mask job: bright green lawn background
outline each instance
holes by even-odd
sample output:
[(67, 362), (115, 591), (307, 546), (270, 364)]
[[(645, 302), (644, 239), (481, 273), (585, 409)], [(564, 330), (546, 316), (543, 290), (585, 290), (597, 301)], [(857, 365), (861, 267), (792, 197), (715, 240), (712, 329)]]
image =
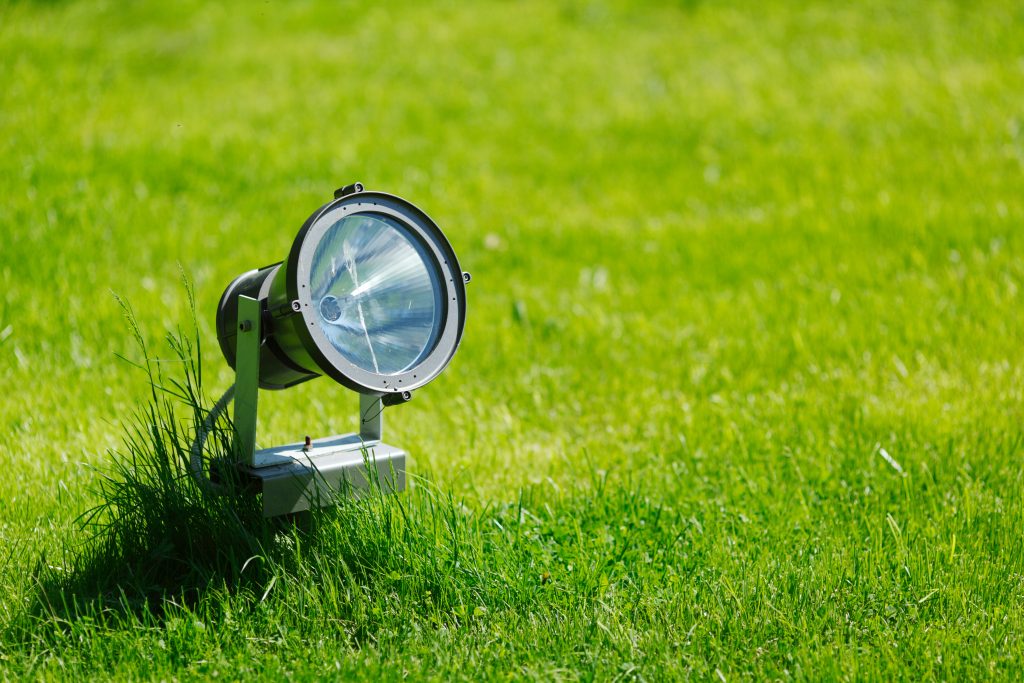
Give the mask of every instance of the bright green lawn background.
[[(417, 602), (407, 593), (382, 608), (398, 630), (350, 635), (358, 615), (304, 632), (300, 608), (265, 611), (257, 599), (223, 598), (229, 609), (167, 654), (178, 619), (81, 628), (74, 637), (0, 643), (0, 664), (9, 674), (98, 676), (321, 675), (337, 666), (348, 675), (584, 677), (959, 677), (1021, 674), (1024, 620), (1024, 485), (1021, 480), (1024, 315), (1024, 8), (1013, 2), (614, 3), (565, 2), (472, 3), (0, 3), (0, 621), (10, 623), (23, 611), (28, 567), (77, 533), (72, 518), (97, 501), (88, 489), (120, 440), (119, 420), (145, 395), (144, 377), (113, 354), (137, 355), (111, 290), (128, 298), (155, 346), (166, 329), (189, 322), (178, 263), (196, 282), (211, 393), (231, 384), (211, 329), (217, 298), (234, 274), (283, 258), (299, 225), (339, 185), (358, 180), (417, 202), (443, 227), (472, 279), (464, 345), (445, 374), (388, 417), (389, 440), (410, 450), (412, 470), (457, 493), (473, 511), (513, 503), (527, 486), (552, 520), (598, 519), (591, 537), (555, 534), (548, 565), (505, 569), (561, 592), (511, 607), (484, 592), (475, 618), (417, 624)], [(324, 379), (262, 398), (260, 441), (270, 443), (352, 429), (355, 401)], [(581, 593), (563, 556), (607, 533), (622, 570)], [(658, 532), (618, 535), (632, 493), (667, 512)], [(231, 618), (259, 637), (219, 640)], [(608, 471), (606, 493), (587, 492)]]

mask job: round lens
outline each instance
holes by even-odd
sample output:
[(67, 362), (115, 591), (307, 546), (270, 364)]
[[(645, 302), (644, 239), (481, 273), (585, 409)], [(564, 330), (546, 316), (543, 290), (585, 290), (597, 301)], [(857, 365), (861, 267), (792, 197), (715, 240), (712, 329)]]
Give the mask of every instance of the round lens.
[(411, 368), (430, 352), (437, 341), (443, 316), (440, 280), (437, 266), (424, 247), (398, 222), (383, 215), (363, 213), (348, 216), (329, 227), (315, 249), (310, 277), (310, 287), (321, 327), (331, 344), (347, 359), (363, 370), (384, 375), (400, 373)]

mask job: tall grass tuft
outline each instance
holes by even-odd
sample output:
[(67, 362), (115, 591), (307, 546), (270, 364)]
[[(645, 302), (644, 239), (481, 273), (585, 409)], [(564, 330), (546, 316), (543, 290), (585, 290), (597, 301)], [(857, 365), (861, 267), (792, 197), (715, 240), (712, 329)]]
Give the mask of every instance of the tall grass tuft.
[(42, 560), (37, 567), (35, 609), (43, 613), (74, 615), (91, 603), (102, 608), (157, 609), (168, 596), (191, 603), (212, 583), (233, 587), (243, 579), (259, 581), (262, 564), (251, 562), (271, 547), (277, 526), (262, 517), (258, 497), (247, 491), (244, 483), (230, 466), (232, 425), (223, 413), (208, 431), (203, 452), (205, 466), (220, 474), (217, 494), (200, 485), (190, 471), (190, 453), (211, 408), (203, 386), (200, 346), (192, 288), (185, 280), (192, 312), (192, 330), (178, 329), (165, 337), (170, 358), (157, 358), (151, 353), (129, 304), (118, 298), (143, 359), (130, 362), (146, 374), (150, 390), (146, 401), (125, 420), (122, 449), (112, 453), (110, 464), (98, 479), (99, 504), (78, 518), (88, 541), (65, 548), (63, 566), (56, 569)]

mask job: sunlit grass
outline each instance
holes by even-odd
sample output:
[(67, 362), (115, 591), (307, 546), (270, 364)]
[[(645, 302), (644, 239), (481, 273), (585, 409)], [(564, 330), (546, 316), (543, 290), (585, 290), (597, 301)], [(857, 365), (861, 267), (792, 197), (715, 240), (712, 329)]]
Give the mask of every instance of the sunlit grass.
[[(970, 678), (1018, 675), (1021, 655), (1021, 459), (1024, 250), (1024, 14), (1016, 2), (630, 3), (611, 1), (422, 4), (0, 2), (0, 596), (0, 666), (8, 676), (127, 677), (349, 677), (700, 678)], [(339, 186), (355, 180), (411, 199), (440, 223), (472, 277), (465, 342), (447, 372), (387, 417), (387, 440), (410, 451), (411, 491), (345, 506), (300, 530), (261, 525), (160, 527), (174, 510), (139, 504), (124, 517), (164, 538), (215, 540), (212, 558), (174, 544), (164, 558), (185, 564), (177, 575), (144, 558), (160, 544), (102, 546), (74, 521), (104, 501), (101, 476), (126, 459), (124, 419), (150, 403), (150, 378), (115, 355), (142, 362), (113, 291), (131, 303), (152, 356), (177, 357), (160, 340), (191, 318), (178, 264), (194, 278), (199, 329), (180, 350), (204, 349), (194, 373), (214, 398), (232, 382), (211, 331), (216, 300), (233, 275), (283, 258), (300, 223)], [(323, 378), (286, 392), (261, 394), (261, 444), (353, 430), (356, 398)], [(165, 501), (192, 515), (201, 499), (164, 487)], [(181, 407), (175, 444), (195, 425)], [(138, 434), (141, 455), (155, 452), (148, 434)], [(158, 366), (181, 381), (181, 363)]]

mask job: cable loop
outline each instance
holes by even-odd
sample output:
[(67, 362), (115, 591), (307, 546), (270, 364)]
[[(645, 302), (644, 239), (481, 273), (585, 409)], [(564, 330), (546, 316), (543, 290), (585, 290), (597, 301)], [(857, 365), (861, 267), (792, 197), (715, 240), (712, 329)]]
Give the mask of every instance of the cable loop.
[(225, 486), (214, 483), (206, 473), (203, 464), (203, 452), (206, 442), (218, 419), (233, 399), (235, 387), (233, 383), (214, 405), (201, 424), (190, 450), (190, 474), (200, 489), (206, 493), (215, 494), (222, 494), (225, 490)]

